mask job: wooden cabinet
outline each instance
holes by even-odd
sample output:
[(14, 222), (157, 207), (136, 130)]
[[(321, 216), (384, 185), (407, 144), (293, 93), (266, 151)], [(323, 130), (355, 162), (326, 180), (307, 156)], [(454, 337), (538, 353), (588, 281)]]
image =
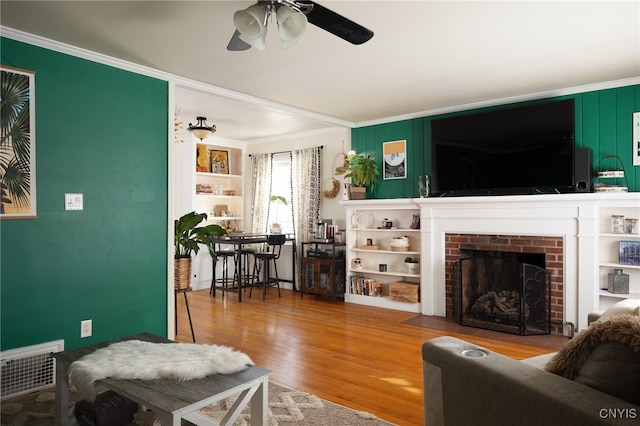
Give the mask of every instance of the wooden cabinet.
[(334, 300), (337, 297), (343, 297), (345, 286), (345, 263), (344, 250), (345, 244), (331, 243), (301, 242), (303, 256), (302, 261), (302, 276), (301, 291), (303, 296), (306, 293), (333, 297)]
[[(420, 208), (410, 199), (346, 201), (341, 202), (346, 208), (347, 236), (346, 234), (347, 254), (346, 262), (348, 271), (346, 280), (345, 301), (347, 302), (419, 313), (421, 309), (420, 300), (421, 232), (419, 222)], [(410, 269), (404, 261), (408, 256), (419, 263), (417, 270)], [(409, 288), (415, 297), (399, 297), (397, 290)], [(401, 239), (408, 242), (408, 246), (400, 247), (397, 242)]]
[(195, 210), (199, 212), (206, 212), (208, 216), (208, 223), (220, 225), (232, 231), (240, 231), (244, 229), (243, 217), (243, 195), (242, 150), (226, 146), (198, 143), (196, 147), (195, 182)]

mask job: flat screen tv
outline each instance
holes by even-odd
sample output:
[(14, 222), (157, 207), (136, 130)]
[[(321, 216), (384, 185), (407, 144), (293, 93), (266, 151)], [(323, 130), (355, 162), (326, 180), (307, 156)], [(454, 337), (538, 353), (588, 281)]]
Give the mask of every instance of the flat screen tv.
[(575, 152), (574, 129), (574, 100), (569, 99), (449, 117), (433, 120), (431, 124), (432, 164), (432, 191), (434, 196), (503, 195), (574, 192), (574, 162)]

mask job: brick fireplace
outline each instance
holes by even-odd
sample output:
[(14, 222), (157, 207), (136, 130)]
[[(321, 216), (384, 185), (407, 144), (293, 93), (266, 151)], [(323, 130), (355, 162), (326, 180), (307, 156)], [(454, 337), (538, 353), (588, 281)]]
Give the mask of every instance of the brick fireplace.
[(544, 268), (551, 273), (551, 334), (563, 334), (564, 292), (563, 288), (564, 276), (563, 268), (564, 262), (564, 255), (563, 238), (558, 236), (497, 235), (490, 235), (459, 233), (445, 233), (445, 294), (446, 316), (450, 318), (454, 317), (454, 263), (459, 260), (462, 251), (478, 251), (539, 254), (544, 255)]

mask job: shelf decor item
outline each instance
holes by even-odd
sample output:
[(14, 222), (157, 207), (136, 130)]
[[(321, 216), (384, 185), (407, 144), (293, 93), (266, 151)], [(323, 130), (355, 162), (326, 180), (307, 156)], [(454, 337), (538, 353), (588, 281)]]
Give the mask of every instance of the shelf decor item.
[(622, 269), (615, 269), (613, 273), (608, 273), (608, 292), (616, 294), (629, 294), (629, 275), (624, 273)]
[(208, 161), (208, 153), (206, 145), (202, 144), (196, 144), (196, 172), (210, 172)]
[[(613, 183), (598, 182), (594, 184), (594, 192), (628, 192), (628, 180), (625, 173), (624, 166), (621, 159), (616, 155), (605, 155), (600, 159), (596, 176), (597, 180), (608, 179), (613, 179)], [(616, 161), (613, 169), (604, 169), (602, 165), (603, 160), (607, 160), (608, 159), (615, 159)], [(624, 184), (618, 184), (617, 179), (624, 179)]]
[(396, 236), (398, 237), (393, 237), (390, 242), (390, 246), (392, 251), (401, 251), (399, 252), (409, 251), (410, 245), (410, 240), (408, 236)]
[(363, 265), (363, 263), (361, 259), (356, 257), (352, 261), (352, 268), (357, 269), (361, 269)]
[(416, 274), (418, 273), (419, 265), (419, 261), (414, 259), (410, 257), (406, 257), (404, 261), (404, 262), (408, 269), (409, 274)]
[(622, 264), (636, 266), (640, 266), (640, 241), (619, 241), (619, 263)]
[(216, 150), (211, 150), (210, 153), (211, 172), (221, 174), (229, 174), (229, 156), (228, 151)]
[(419, 292), (420, 286), (416, 283), (412, 283), (399, 281), (390, 283), (389, 284), (389, 296), (391, 300), (409, 303), (419, 303)]
[(611, 232), (621, 234), (625, 233), (625, 219), (624, 215), (612, 215), (611, 218)]

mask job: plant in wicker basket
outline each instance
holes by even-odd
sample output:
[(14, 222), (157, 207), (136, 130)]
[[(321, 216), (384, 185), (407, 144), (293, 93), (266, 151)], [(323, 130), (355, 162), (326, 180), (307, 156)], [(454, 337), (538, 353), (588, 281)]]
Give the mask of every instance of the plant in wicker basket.
[(207, 247), (212, 258), (215, 258), (215, 254), (211, 236), (220, 236), (227, 235), (227, 231), (223, 228), (215, 224), (203, 226), (198, 226), (202, 221), (207, 219), (207, 214), (191, 212), (174, 221), (174, 229), (174, 287), (177, 289), (184, 289), (189, 287), (191, 271), (191, 253), (197, 254), (202, 244)]

